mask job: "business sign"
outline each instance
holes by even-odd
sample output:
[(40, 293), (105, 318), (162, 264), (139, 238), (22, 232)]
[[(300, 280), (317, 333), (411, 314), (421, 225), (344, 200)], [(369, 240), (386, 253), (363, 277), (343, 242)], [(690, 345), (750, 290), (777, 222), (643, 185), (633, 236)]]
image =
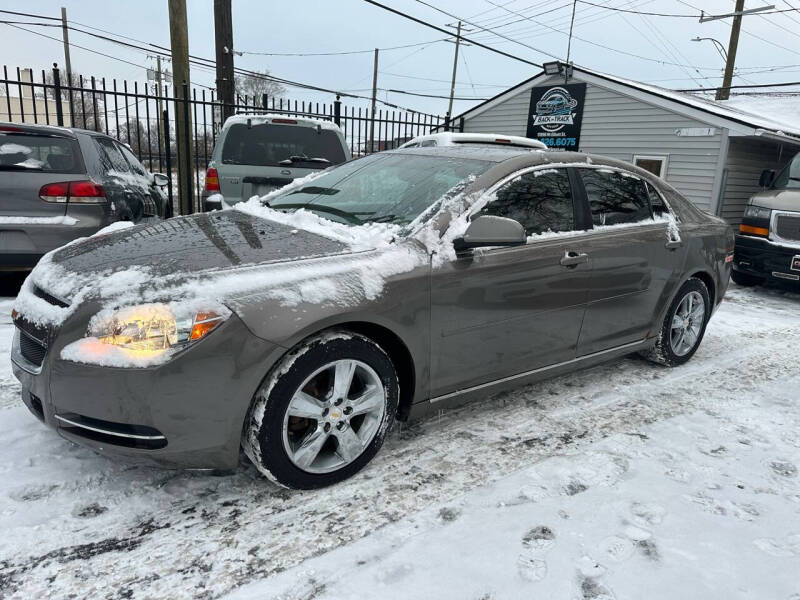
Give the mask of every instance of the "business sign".
[(580, 135), (586, 88), (585, 83), (551, 86), (533, 87), (531, 94), (527, 126), (527, 137), (539, 140), (552, 149), (577, 151), (579, 147)]

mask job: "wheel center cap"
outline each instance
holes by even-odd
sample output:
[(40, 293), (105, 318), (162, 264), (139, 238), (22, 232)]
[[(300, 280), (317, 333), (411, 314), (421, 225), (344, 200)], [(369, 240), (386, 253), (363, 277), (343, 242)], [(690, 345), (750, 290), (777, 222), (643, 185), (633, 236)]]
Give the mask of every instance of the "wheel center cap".
[(341, 413), (338, 409), (334, 409), (330, 414), (331, 415), (331, 419), (336, 420), (340, 419)]

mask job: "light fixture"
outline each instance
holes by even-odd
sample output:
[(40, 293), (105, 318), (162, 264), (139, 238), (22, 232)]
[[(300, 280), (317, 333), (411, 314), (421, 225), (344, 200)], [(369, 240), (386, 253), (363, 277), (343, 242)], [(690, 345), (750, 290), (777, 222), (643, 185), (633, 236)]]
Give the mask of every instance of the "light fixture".
[(562, 72), (563, 66), (560, 61), (552, 61), (550, 62), (546, 62), (541, 65), (546, 75), (556, 75)]

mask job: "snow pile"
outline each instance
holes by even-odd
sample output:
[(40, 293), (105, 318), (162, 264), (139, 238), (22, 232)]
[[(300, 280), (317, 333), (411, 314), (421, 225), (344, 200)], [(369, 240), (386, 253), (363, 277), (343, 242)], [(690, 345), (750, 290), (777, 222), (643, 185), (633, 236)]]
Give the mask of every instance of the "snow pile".
[(24, 225), (28, 224), (35, 225), (65, 225), (69, 226), (74, 225), (80, 221), (72, 216), (34, 217), (4, 216), (0, 215), (0, 225)]

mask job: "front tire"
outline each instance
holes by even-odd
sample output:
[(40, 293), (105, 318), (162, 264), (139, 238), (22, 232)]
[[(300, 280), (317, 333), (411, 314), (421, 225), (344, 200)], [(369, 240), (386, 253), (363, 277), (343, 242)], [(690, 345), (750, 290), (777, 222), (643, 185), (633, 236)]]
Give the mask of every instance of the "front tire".
[(399, 396), (398, 378), (392, 361), (378, 345), (367, 337), (344, 331), (333, 331), (309, 340), (288, 354), (273, 370), (256, 394), (245, 424), (242, 444), (246, 454), (262, 473), (280, 485), (300, 489), (314, 489), (337, 483), (353, 475), (366, 465), (379, 450), (396, 414)]
[(692, 277), (682, 285), (668, 309), (655, 346), (645, 353), (645, 357), (654, 362), (671, 367), (684, 364), (693, 356), (703, 338), (708, 321), (711, 315), (711, 301), (707, 287), (700, 279)]
[(764, 282), (764, 278), (744, 272), (733, 270), (731, 272), (731, 280), (738, 285), (744, 287), (749, 287), (761, 284)]

